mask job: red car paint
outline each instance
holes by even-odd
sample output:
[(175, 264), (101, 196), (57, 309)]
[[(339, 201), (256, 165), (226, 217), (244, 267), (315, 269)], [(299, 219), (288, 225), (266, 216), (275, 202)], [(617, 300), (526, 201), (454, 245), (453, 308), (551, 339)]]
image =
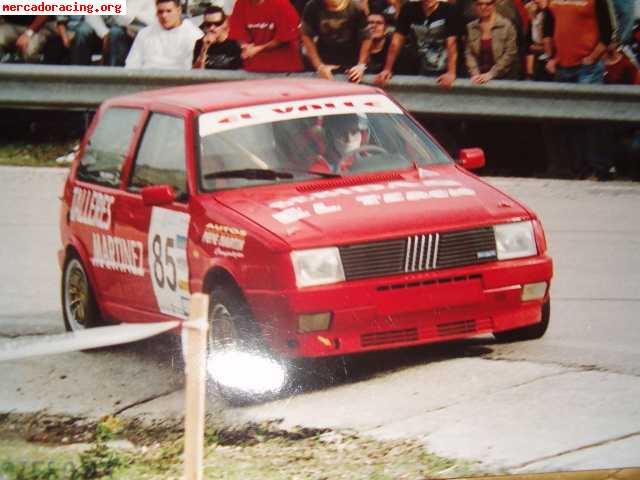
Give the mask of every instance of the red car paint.
[[(328, 99), (356, 99), (363, 95), (387, 95), (377, 88), (334, 82), (308, 80), (274, 80), (211, 84), (146, 92), (110, 100), (101, 105), (83, 142), (64, 188), (60, 220), (61, 238), (60, 265), (74, 252), (82, 261), (103, 317), (122, 322), (144, 322), (184, 318), (190, 292), (209, 291), (216, 281), (232, 282), (237, 286), (271, 349), (286, 357), (326, 356), (451, 340), (534, 325), (542, 320), (541, 308), (548, 300), (552, 269), (541, 225), (532, 211), (451, 161), (419, 168), (415, 166), (332, 178), (314, 177), (206, 191), (200, 178), (199, 120), (209, 112), (219, 112), (216, 122), (253, 121), (257, 107), (281, 103), (303, 109), (321, 109)], [(297, 288), (291, 251), (332, 246), (341, 247), (342, 264), (351, 246), (372, 246), (358, 268), (365, 268), (380, 241), (398, 246), (400, 271), (378, 275), (372, 273), (329, 284)], [(130, 185), (136, 159), (153, 114), (168, 115), (184, 129), (182, 152), (185, 164), (186, 196), (172, 202), (172, 189), (160, 184), (142, 191)], [(537, 253), (521, 258), (464, 263), (440, 268), (441, 259), (426, 259), (447, 241), (455, 254), (455, 232), (490, 232), (494, 225), (531, 220)], [(104, 176), (111, 184), (80, 178), (79, 166), (94, 132), (110, 108), (138, 109), (139, 114), (127, 145), (122, 145), (124, 159), (117, 172)], [(328, 330), (299, 333), (298, 316), (329, 311), (332, 316)], [(522, 302), (523, 285), (546, 281), (544, 296)], [(460, 155), (475, 166), (484, 162), (476, 148)], [(478, 259), (491, 254), (491, 249), (476, 253)], [(172, 288), (170, 297), (162, 296)]]

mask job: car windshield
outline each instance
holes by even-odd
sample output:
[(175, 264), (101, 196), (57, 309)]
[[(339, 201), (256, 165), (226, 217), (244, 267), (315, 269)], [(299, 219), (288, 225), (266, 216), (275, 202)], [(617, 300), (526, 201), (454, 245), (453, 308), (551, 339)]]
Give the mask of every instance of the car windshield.
[(202, 190), (208, 191), (224, 188), (234, 188), (316, 178), (343, 176), (447, 163), (451, 161), (441, 148), (392, 102), (382, 95), (363, 96), (313, 100), (313, 102), (292, 102), (201, 114), (199, 121), (200, 177)]

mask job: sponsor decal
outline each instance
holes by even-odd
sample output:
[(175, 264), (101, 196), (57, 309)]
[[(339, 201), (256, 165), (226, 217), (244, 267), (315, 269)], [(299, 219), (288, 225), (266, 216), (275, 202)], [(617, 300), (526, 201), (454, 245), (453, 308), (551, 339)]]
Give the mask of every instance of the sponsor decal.
[(314, 215), (326, 215), (340, 212), (347, 206), (343, 203), (332, 203), (332, 199), (338, 200), (345, 197), (349, 197), (355, 202), (365, 207), (438, 199), (447, 199), (468, 196), (473, 196), (477, 193), (469, 188), (464, 187), (456, 180), (437, 179), (414, 181), (396, 181), (385, 183), (355, 186), (346, 188), (340, 188), (292, 197), (288, 199), (272, 202), (269, 207), (280, 211), (272, 215), (274, 219), (283, 224), (291, 224)]
[(182, 279), (178, 281), (178, 287), (179, 289), (184, 291), (189, 292), (189, 284), (187, 280), (182, 280)]
[(361, 112), (366, 113), (383, 113), (402, 114), (400, 108), (386, 96), (377, 94), (334, 97), (328, 97), (310, 100), (277, 103), (232, 109), (204, 114), (199, 117), (199, 127), (200, 135), (204, 137), (212, 134), (232, 129), (284, 120), (319, 116)]
[(142, 242), (100, 233), (93, 233), (92, 237), (93, 247), (91, 262), (93, 266), (135, 275), (140, 276), (144, 276), (143, 259), (143, 246)]
[(202, 238), (202, 243), (215, 246), (214, 253), (218, 255), (237, 258), (244, 258), (243, 252), (247, 234), (246, 230), (234, 227), (210, 223), (206, 225)]
[(222, 249), (218, 247), (214, 250), (214, 254), (220, 256), (235, 258), (244, 258), (244, 254), (242, 252), (226, 250)]
[(434, 171), (429, 170), (422, 168), (418, 168), (418, 174), (419, 178), (424, 178), (435, 177), (439, 176), (439, 173)]
[(496, 250), (489, 250), (485, 251), (477, 252), (477, 257), (478, 259), (491, 258), (496, 256), (497, 254)]
[(308, 212), (299, 207), (292, 207), (284, 210), (273, 215), (274, 218), (281, 223), (286, 224), (293, 223), (301, 219), (311, 216), (311, 213)]
[(110, 230), (112, 216), (111, 207), (115, 200), (113, 196), (80, 187), (74, 187), (70, 212), (70, 221), (96, 227), (105, 230)]

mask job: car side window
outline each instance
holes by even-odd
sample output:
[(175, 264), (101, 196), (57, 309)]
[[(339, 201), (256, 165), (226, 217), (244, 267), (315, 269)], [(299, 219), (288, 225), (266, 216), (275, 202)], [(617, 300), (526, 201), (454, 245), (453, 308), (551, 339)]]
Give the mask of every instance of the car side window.
[(129, 190), (138, 191), (147, 186), (169, 184), (175, 189), (177, 198), (187, 192), (186, 177), (185, 134), (184, 119), (164, 114), (153, 113), (146, 126), (137, 154), (132, 175), (129, 184)]
[(77, 173), (78, 179), (111, 187), (119, 187), (120, 179), (123, 163), (137, 124), (142, 113), (142, 109), (126, 108), (110, 108), (102, 114), (84, 150)]

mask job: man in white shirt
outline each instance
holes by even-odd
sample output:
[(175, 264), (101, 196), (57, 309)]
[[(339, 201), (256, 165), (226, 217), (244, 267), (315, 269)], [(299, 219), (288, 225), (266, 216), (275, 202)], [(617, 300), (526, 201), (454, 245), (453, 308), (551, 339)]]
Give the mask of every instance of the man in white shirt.
[(105, 65), (114, 66), (124, 66), (126, 58), (130, 50), (133, 41), (138, 32), (144, 27), (157, 23), (156, 14), (156, 6), (154, 0), (127, 0), (127, 14), (111, 16), (87, 16), (85, 20), (90, 24), (103, 43), (103, 56), (105, 60)]
[(142, 29), (136, 37), (125, 63), (126, 68), (148, 68), (171, 69), (190, 69), (195, 42), (203, 36), (203, 32), (189, 21), (182, 22), (179, 0), (156, 0), (156, 14), (159, 24), (153, 24)]

